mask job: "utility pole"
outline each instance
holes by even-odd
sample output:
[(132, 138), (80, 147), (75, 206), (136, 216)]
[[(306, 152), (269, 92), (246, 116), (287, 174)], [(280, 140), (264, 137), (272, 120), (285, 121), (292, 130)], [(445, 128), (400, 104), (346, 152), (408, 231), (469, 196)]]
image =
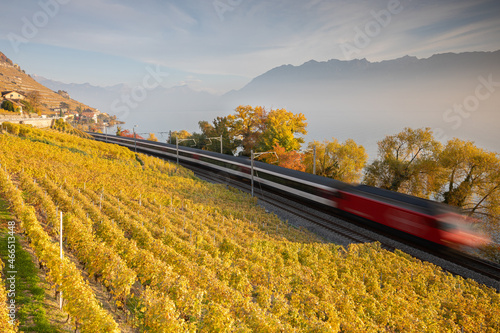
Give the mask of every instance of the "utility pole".
[(134, 148), (136, 154), (137, 152), (137, 137), (135, 131), (135, 127), (139, 126), (138, 125), (134, 125), (133, 129), (134, 137), (135, 141), (134, 139)]
[(178, 139), (178, 137), (176, 137), (176, 150), (177, 160), (177, 164), (179, 164), (179, 145), (177, 145), (181, 142), (193, 140), (196, 145), (196, 143), (195, 139)]
[(220, 153), (223, 154), (223, 147), (222, 134), (220, 137), (216, 137), (206, 138), (211, 141), (212, 139), (217, 140), (221, 141), (220, 142)]
[(255, 154), (253, 150), (251, 150), (251, 195), (253, 198), (254, 194), (254, 160), (257, 155), (257, 157), (266, 154), (274, 154), (279, 161), (279, 158), (275, 151), (270, 152), (266, 152), (256, 153)]
[[(60, 253), (61, 265), (63, 265), (63, 214), (61, 210), (60, 215)], [(59, 303), (60, 309), (62, 309), (63, 301), (63, 295), (62, 288), (61, 288), (60, 293), (60, 305)]]

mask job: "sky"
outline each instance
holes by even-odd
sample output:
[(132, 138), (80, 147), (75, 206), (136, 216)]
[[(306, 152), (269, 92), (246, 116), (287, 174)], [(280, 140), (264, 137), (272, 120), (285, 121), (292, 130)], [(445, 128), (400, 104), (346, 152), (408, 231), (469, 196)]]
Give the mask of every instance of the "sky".
[(109, 86), (121, 83), (134, 84), (144, 81), (153, 69), (161, 73), (160, 83), (164, 86), (187, 85), (193, 89), (222, 94), (232, 89), (240, 89), (253, 78), (275, 67), (286, 64), (299, 65), (310, 60), (323, 61), (331, 59), (349, 60), (363, 57), (371, 61), (390, 60), (408, 55), (426, 58), (437, 53), (500, 50), (500, 2), (496, 0), (421, 0), (272, 0), (186, 0), (178, 1), (146, 0), (142, 1), (126, 0), (16, 0), (2, 6), (0, 24), (0, 50), (27, 72), (67, 83), (87, 83), (100, 86)]

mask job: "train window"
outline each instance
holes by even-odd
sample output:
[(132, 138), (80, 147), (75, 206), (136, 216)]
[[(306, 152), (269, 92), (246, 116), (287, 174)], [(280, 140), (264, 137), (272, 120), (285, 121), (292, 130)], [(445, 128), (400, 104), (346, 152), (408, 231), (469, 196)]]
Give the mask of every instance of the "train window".
[(452, 231), (458, 229), (458, 227), (456, 224), (452, 223), (450, 223), (442, 221), (438, 221), (437, 224), (438, 229), (445, 231)]
[(437, 216), (436, 225), (437, 228), (446, 231), (456, 231), (460, 230), (464, 231), (471, 230), (472, 227), (470, 222), (468, 222), (467, 218), (461, 215), (453, 213), (443, 214), (444, 215)]

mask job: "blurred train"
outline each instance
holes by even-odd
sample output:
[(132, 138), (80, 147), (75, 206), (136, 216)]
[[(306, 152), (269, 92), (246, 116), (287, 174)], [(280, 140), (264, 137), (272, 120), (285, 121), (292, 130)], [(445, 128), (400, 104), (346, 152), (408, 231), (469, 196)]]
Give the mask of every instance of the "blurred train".
[[(487, 237), (474, 230), (471, 220), (460, 214), (458, 210), (444, 204), (408, 195), (364, 185), (352, 185), (339, 181), (256, 161), (254, 161), (254, 181), (256, 186), (302, 202), (306, 201), (312, 204), (333, 209), (340, 214), (383, 229), (397, 231), (398, 235), (410, 235), (414, 238), (442, 246), (457, 248), (462, 246), (477, 247), (487, 244), (489, 241)], [(251, 181), (251, 161), (248, 159), (180, 146), (151, 141), (93, 133), (89, 133), (97, 140), (121, 145), (137, 151), (172, 160), (178, 160), (182, 163), (209, 169), (224, 176)]]

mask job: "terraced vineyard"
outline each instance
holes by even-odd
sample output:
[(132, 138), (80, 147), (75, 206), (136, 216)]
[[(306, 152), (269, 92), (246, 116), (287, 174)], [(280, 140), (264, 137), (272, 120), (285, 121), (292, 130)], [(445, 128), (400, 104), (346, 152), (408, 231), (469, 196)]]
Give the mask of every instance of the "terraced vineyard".
[(42, 102), (41, 109), (45, 114), (51, 114), (50, 108), (59, 108), (62, 101), (69, 105), (70, 109), (74, 110), (79, 106), (85, 109), (87, 108), (94, 109), (90, 107), (70, 98), (67, 99), (34, 80), (30, 75), (24, 73), (20, 68), (16, 68), (8, 58), (0, 51), (0, 85), (2, 91), (17, 91), (25, 94), (29, 92), (35, 91), (39, 93)]
[[(62, 291), (65, 311), (82, 332), (114, 332), (134, 330), (153, 332), (420, 332), (500, 332), (500, 295), (492, 289), (450, 275), (433, 265), (416, 260), (401, 252), (382, 251), (377, 244), (359, 244), (345, 248), (323, 242), (307, 232), (294, 229), (276, 217), (265, 213), (248, 195), (196, 179), (191, 172), (164, 161), (140, 154), (136, 155), (124, 148), (49, 130), (45, 131), (10, 125), (10, 133), (0, 134), (0, 195), (10, 203), (10, 209), (16, 217), (17, 233), (25, 233), (56, 290)], [(99, 303), (85, 275), (99, 282), (109, 293), (110, 306)], [(63, 211), (63, 227), (65, 259), (59, 259), (59, 213)], [(8, 327), (8, 316), (1, 311), (0, 327)], [(6, 300), (5, 290), (0, 288), (0, 299)]]

